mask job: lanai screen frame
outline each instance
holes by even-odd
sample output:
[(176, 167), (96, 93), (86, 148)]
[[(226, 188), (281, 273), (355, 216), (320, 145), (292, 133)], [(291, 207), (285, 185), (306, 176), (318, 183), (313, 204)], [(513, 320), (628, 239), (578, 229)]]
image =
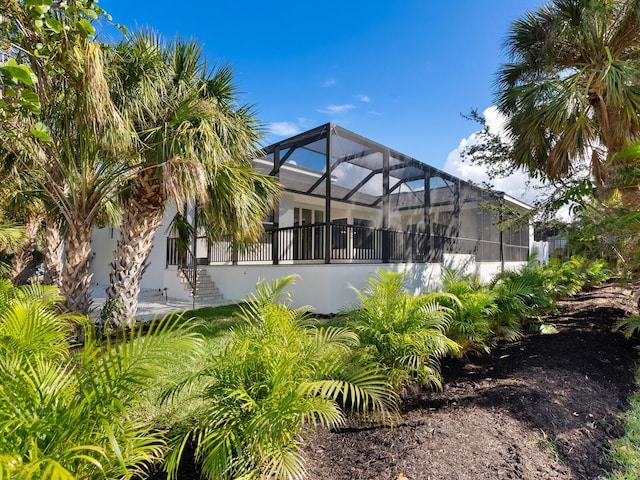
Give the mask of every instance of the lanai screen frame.
[[(421, 198), (423, 227), (431, 250), (432, 226), (432, 208), (445, 205), (451, 207), (452, 220), (446, 237), (456, 241), (455, 228), (459, 226), (461, 203), (467, 201), (502, 201), (502, 195), (479, 187), (417, 160), (398, 151), (350, 131), (333, 123), (328, 123), (265, 147), (263, 159), (270, 158), (273, 162), (270, 174), (279, 178), (282, 167), (297, 153), (303, 150), (316, 156), (314, 166), (300, 165), (321, 174), (309, 188), (285, 186), (286, 190), (308, 196), (324, 198), (325, 220), (328, 225), (332, 220), (332, 201), (382, 209), (382, 230), (390, 229), (391, 198), (401, 201), (403, 186), (413, 182), (424, 182)], [(333, 185), (337, 182), (336, 174), (343, 165), (351, 165), (370, 172), (348, 187)], [(366, 196), (361, 190), (381, 174), (381, 195), (369, 195), (374, 201), (370, 203), (362, 201)], [(330, 263), (332, 243), (331, 229), (327, 227), (324, 232), (324, 250), (325, 263)], [(438, 188), (449, 189), (452, 201), (434, 202), (434, 190)], [(279, 216), (274, 214), (273, 225), (274, 231), (279, 228)], [(401, 208), (417, 210), (420, 204), (413, 204)], [(502, 253), (502, 237), (500, 233), (501, 247)], [(318, 168), (322, 162), (322, 171)], [(416, 191), (411, 192), (416, 198)], [(337, 196), (339, 189), (341, 196)]]

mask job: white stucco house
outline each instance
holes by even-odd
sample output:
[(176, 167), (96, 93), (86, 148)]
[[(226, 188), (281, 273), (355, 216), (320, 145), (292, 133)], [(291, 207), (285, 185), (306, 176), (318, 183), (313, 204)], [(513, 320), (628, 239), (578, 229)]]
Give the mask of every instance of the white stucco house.
[[(256, 282), (295, 274), (299, 277), (291, 290), (294, 306), (309, 306), (319, 313), (333, 313), (357, 300), (352, 287), (361, 288), (368, 277), (379, 268), (407, 272), (409, 287), (415, 292), (438, 287), (442, 265), (465, 269), (488, 279), (502, 269), (516, 268), (526, 263), (532, 240), (532, 229), (526, 225), (501, 232), (497, 227), (500, 213), (493, 206), (503, 202), (513, 208), (527, 210), (529, 206), (504, 194), (484, 190), (334, 124), (326, 124), (267, 147), (263, 156), (252, 162), (257, 170), (278, 177), (284, 188), (281, 200), (271, 216), (265, 219), (265, 232), (261, 241), (249, 249), (239, 250), (230, 242), (198, 242), (192, 252), (178, 253), (175, 241), (164, 228), (159, 231), (142, 284), (143, 290), (185, 300), (191, 299), (191, 287), (185, 288), (185, 281), (196, 269), (210, 278), (226, 300), (239, 300), (254, 289)], [(109, 267), (118, 233), (117, 228), (96, 229), (93, 240), (93, 279), (97, 289), (108, 284)], [(175, 211), (168, 210), (164, 222), (167, 226)], [(200, 295), (207, 298), (204, 286)]]

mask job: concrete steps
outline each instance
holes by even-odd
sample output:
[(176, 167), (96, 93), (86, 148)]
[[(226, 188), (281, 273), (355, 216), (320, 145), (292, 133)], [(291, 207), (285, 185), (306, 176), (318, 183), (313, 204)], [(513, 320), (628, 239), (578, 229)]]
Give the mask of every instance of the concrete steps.
[[(215, 284), (206, 270), (200, 268), (196, 270), (196, 281), (195, 298), (210, 303), (224, 302), (224, 296), (219, 291)], [(184, 272), (182, 270), (178, 270), (181, 282), (191, 298), (194, 293), (192, 287), (186, 277)]]

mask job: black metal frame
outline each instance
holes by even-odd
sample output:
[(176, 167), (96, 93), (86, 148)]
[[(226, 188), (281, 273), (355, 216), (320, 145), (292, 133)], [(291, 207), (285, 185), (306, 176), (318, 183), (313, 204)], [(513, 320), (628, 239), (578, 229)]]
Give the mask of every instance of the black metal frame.
[[(461, 213), (465, 204), (488, 202), (496, 204), (504, 201), (503, 194), (485, 190), (332, 123), (328, 123), (264, 148), (261, 162), (271, 161), (270, 174), (280, 178), (286, 190), (309, 197), (324, 198), (325, 224), (281, 227), (279, 223), (279, 206), (275, 208), (272, 228), (253, 251), (249, 248), (241, 251), (230, 243), (222, 263), (234, 263), (247, 261), (268, 262), (275, 265), (281, 262), (308, 261), (329, 263), (349, 261), (394, 262), (440, 262), (444, 253), (474, 253), (479, 261), (505, 261), (505, 248), (503, 235), (497, 232), (485, 233), (487, 219), (478, 220), (477, 238), (461, 238)], [(381, 229), (333, 223), (331, 212), (333, 202), (379, 209), (381, 213)], [(414, 211), (420, 219), (420, 231), (411, 230), (408, 225), (403, 226), (405, 231), (395, 231), (392, 227), (392, 213)], [(337, 239), (345, 232), (353, 245), (354, 237), (371, 238), (375, 245), (374, 249), (355, 249), (363, 252), (344, 252)], [(318, 176), (307, 184), (296, 179), (288, 184), (281, 178), (288, 162), (301, 168), (303, 173)], [(291, 254), (293, 239), (299, 237), (298, 246), (307, 234), (321, 240), (314, 241), (313, 255)], [(345, 166), (341, 179), (348, 178), (347, 184), (334, 185), (339, 167), (347, 164), (355, 165), (357, 173), (350, 177), (344, 176), (351, 171)], [(381, 189), (376, 195), (364, 187), (378, 175), (382, 175)], [(314, 159), (312, 169), (296, 163), (297, 159), (304, 159), (309, 153)], [(521, 257), (522, 245), (509, 245), (514, 257)], [(207, 263), (221, 263), (212, 252), (211, 247)], [(171, 244), (168, 244), (167, 263), (175, 261), (170, 252)], [(323, 184), (324, 194), (316, 192)], [(271, 245), (267, 256), (265, 245)], [(422, 182), (415, 186), (411, 182)], [(467, 231), (466, 236), (475, 235)], [(494, 255), (498, 243), (498, 254)]]
[[(276, 264), (283, 263), (326, 263), (326, 242), (327, 232), (331, 239), (329, 258), (332, 263), (358, 262), (379, 263), (441, 263), (445, 253), (460, 254), (474, 254), (479, 261), (501, 261), (505, 251), (511, 252), (507, 261), (527, 261), (529, 248), (517, 245), (503, 245), (499, 242), (494, 241), (436, 235), (429, 235), (424, 232), (398, 231), (331, 222), (328, 229), (326, 222), (281, 228), (265, 231), (261, 240), (252, 246), (237, 246), (230, 240), (210, 243), (207, 252), (207, 258), (191, 260), (187, 262), (189, 266), (197, 264), (227, 264), (250, 263)], [(181, 267), (185, 265), (185, 256), (177, 251), (175, 238), (167, 238), (167, 249), (167, 266), (173, 265)], [(273, 245), (280, 245), (280, 249), (274, 251)]]

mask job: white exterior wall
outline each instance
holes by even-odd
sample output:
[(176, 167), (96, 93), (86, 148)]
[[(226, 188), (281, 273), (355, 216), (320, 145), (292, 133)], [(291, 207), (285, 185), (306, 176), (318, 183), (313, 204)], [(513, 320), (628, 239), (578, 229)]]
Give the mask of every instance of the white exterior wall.
[[(320, 264), (316, 265), (245, 265), (233, 266), (221, 265), (204, 267), (227, 300), (238, 301), (254, 290), (256, 283), (264, 280), (269, 281), (291, 275), (297, 275), (296, 283), (289, 288), (294, 307), (311, 307), (314, 312), (325, 314), (336, 313), (339, 309), (357, 303), (357, 297), (351, 286), (362, 290), (368, 278), (381, 268), (392, 271), (402, 271), (407, 273), (407, 287), (414, 295), (423, 291), (438, 289), (442, 266), (438, 264)], [(186, 300), (190, 298), (178, 279), (178, 271), (166, 269), (165, 276), (168, 297)]]
[(279, 207), (279, 224), (280, 228), (291, 227), (294, 225), (294, 195), (287, 192), (283, 192), (280, 200)]
[[(501, 272), (501, 262), (484, 262), (482, 263), (478, 263), (476, 272), (479, 276), (483, 282), (488, 282)], [(527, 265), (527, 262), (505, 262), (504, 267), (505, 271), (517, 271), (523, 268)]]
[(531, 244), (531, 253), (537, 253), (537, 260), (540, 265), (546, 265), (548, 262), (550, 257), (549, 246), (549, 241), (533, 241)]
[(91, 239), (92, 249), (91, 270), (93, 274), (92, 283), (95, 287), (95, 290), (102, 290), (98, 293), (102, 294), (103, 290), (109, 283), (110, 265), (113, 260), (113, 253), (115, 249), (118, 236), (120, 231), (116, 228), (105, 227), (103, 228), (95, 228)]
[[(357, 297), (352, 287), (362, 290), (368, 278), (380, 269), (406, 273), (407, 289), (415, 295), (425, 291), (436, 291), (441, 285), (442, 264), (419, 264), (401, 263), (399, 264), (343, 264), (291, 265), (230, 265), (204, 266), (226, 300), (239, 301), (253, 291), (258, 281), (269, 281), (291, 275), (298, 276), (295, 282), (288, 290), (291, 295), (294, 307), (309, 307), (317, 313), (330, 314), (357, 303)], [(500, 272), (500, 262), (479, 264), (468, 262), (468, 256), (457, 255), (449, 259), (449, 266), (465, 266), (464, 273), (478, 273), (483, 281), (488, 281)], [(174, 269), (166, 269), (164, 275), (168, 298), (190, 300), (188, 293), (179, 281), (178, 272)], [(517, 269), (523, 266), (522, 262), (505, 263), (505, 269)]]
[[(409, 263), (377, 264), (296, 264), (292, 263), (276, 265), (220, 265), (199, 267), (207, 269), (216, 285), (227, 300), (238, 301), (254, 290), (256, 282), (263, 280), (271, 280), (294, 274), (300, 276), (290, 290), (295, 307), (310, 306), (318, 313), (333, 313), (357, 301), (357, 297), (351, 286), (362, 289), (368, 277), (381, 268), (389, 270), (407, 272), (407, 288), (414, 294), (439, 289), (442, 269), (442, 264), (413, 264)], [(166, 258), (166, 226), (176, 211), (172, 209), (166, 213), (161, 227), (156, 234), (156, 240), (149, 259), (149, 265), (142, 281), (142, 290), (166, 289), (167, 297), (190, 301), (189, 293), (180, 281), (176, 267), (165, 268)], [(94, 294), (102, 297), (109, 280), (110, 265), (119, 233), (118, 229), (103, 228), (95, 230), (92, 242), (94, 255), (92, 263)], [(483, 281), (488, 281), (501, 270), (500, 262), (476, 263), (473, 255), (461, 255), (445, 254), (443, 263), (446, 267), (459, 269), (465, 273), (478, 273)], [(293, 224), (293, 196), (284, 195), (281, 204), (280, 226)], [(505, 269), (518, 269), (525, 263), (513, 262), (505, 264)]]
[[(113, 260), (113, 253), (116, 247), (119, 236), (119, 228), (95, 228), (92, 237), (92, 253), (91, 270), (93, 274), (92, 281), (95, 296), (104, 296), (104, 289), (109, 285), (109, 277)], [(162, 223), (157, 232), (153, 247), (148, 260), (148, 266), (141, 283), (141, 290), (155, 290), (164, 288), (164, 274), (166, 262), (166, 249), (167, 227), (175, 213), (175, 208), (169, 208), (165, 213)]]

